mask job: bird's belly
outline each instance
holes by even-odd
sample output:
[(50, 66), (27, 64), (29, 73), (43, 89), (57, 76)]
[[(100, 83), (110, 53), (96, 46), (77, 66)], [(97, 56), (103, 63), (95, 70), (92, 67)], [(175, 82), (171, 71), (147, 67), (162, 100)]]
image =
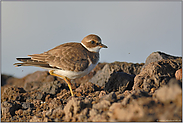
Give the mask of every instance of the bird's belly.
[(96, 68), (94, 67), (98, 64), (97, 63), (95, 64), (91, 64), (88, 68), (83, 71), (76, 72), (72, 71), (62, 70), (55, 70), (54, 73), (60, 75), (64, 76), (70, 79), (74, 79), (82, 77), (86, 75), (94, 68)]

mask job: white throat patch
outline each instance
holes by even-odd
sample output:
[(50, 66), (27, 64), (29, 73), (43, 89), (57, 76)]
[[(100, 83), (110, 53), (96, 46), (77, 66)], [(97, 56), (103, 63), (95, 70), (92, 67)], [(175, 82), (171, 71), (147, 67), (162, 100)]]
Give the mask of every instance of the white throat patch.
[(88, 51), (93, 52), (99, 52), (101, 48), (102, 47), (98, 46), (91, 48), (86, 47), (82, 42), (81, 43)]

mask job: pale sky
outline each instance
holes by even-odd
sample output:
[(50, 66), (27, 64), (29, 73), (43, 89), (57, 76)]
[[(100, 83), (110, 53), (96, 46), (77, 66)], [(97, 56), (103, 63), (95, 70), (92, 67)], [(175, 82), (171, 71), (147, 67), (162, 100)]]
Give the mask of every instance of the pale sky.
[(12, 65), (16, 62), (16, 57), (26, 57), (30, 54), (36, 54), (44, 52), (58, 45), (68, 42), (79, 42), (87, 35), (93, 33), (99, 35), (102, 39), (103, 43), (108, 46), (108, 49), (102, 49), (100, 52), (100, 62), (111, 62), (118, 61), (123, 62), (144, 63), (147, 56), (156, 51), (162, 51), (169, 54), (177, 56), (181, 56), (181, 1), (168, 1), (144, 2), (110, 1), (99, 2), (95, 1), (91, 2), (77, 1), (76, 2), (70, 1), (55, 1), (51, 2), (47, 1), (42, 2), (32, 1), (20, 1), (16, 2), (10, 1), (3, 1), (1, 4), (1, 46), (1, 73), (12, 75), (16, 77), (23, 77), (38, 70), (44, 70), (44, 69), (33, 67), (15, 67)]

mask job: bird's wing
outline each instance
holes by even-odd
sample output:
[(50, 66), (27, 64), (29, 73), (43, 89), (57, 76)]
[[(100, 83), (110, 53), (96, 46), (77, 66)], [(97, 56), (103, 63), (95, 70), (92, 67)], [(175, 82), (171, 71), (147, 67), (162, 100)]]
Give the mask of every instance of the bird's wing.
[(90, 61), (89, 61), (86, 53), (86, 49), (81, 46), (81, 44), (77, 43), (68, 43), (61, 45), (54, 48), (46, 52), (39, 54), (27, 55), (32, 57), (27, 59), (20, 58), (16, 60), (18, 60), (24, 62), (18, 65), (18, 63), (15, 63), (15, 65), (20, 66), (33, 66), (51, 68), (55, 68), (64, 70), (75, 71), (82, 71), (86, 69), (90, 63)]

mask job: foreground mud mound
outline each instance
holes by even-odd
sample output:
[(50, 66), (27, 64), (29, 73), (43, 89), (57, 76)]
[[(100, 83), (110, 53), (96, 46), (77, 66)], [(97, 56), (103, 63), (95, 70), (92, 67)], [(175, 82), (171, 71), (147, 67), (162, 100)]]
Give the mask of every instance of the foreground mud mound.
[(30, 74), (20, 79), (5, 75), (1, 75), (1, 121), (4, 122), (73, 122), (108, 122), (139, 121), (137, 122), (146, 121), (177, 122), (182, 122), (182, 58), (180, 57), (171, 56), (161, 52), (154, 52), (148, 56), (145, 64), (136, 64), (123, 62), (105, 63), (99, 63), (93, 71), (91, 71), (89, 75), (72, 81), (73, 85), (72, 86), (75, 97), (71, 97), (69, 89), (66, 83), (62, 79), (52, 76), (46, 71), (38, 71), (32, 74)]

